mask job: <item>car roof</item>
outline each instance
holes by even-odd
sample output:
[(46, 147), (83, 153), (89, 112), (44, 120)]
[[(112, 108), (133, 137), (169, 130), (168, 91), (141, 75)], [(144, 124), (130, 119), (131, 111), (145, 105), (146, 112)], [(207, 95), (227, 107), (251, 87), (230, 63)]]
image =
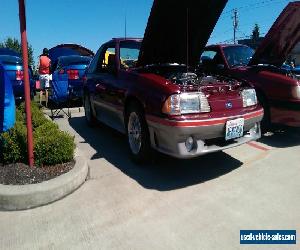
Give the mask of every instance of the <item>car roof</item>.
[(206, 48), (219, 47), (223, 48), (228, 47), (249, 47), (249, 46), (242, 44), (214, 44), (206, 46)]
[(105, 43), (105, 44), (112, 43), (116, 43), (125, 41), (129, 41), (142, 42), (143, 39), (141, 38), (133, 38), (129, 37), (131, 38), (125, 37), (127, 38), (123, 37), (125, 38), (121, 37), (117, 37), (119, 38), (113, 38)]

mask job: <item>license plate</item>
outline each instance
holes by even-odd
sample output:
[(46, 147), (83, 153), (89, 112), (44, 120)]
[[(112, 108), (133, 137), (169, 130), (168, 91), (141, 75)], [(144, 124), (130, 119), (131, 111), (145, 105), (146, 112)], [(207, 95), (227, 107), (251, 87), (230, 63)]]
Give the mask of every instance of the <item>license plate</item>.
[(243, 136), (244, 128), (244, 118), (240, 118), (238, 119), (227, 121), (226, 125), (226, 129), (225, 140), (228, 140), (238, 138)]

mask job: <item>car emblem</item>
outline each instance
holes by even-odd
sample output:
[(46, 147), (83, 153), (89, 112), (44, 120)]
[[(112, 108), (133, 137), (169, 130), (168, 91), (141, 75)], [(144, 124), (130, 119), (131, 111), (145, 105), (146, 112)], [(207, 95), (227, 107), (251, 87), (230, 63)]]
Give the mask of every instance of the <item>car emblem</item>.
[(233, 105), (231, 102), (227, 102), (225, 105), (227, 109), (232, 109)]

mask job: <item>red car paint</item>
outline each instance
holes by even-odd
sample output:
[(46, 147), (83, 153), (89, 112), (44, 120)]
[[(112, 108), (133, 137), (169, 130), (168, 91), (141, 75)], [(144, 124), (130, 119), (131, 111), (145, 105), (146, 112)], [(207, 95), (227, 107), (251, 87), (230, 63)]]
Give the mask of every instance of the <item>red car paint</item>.
[[(263, 110), (257, 102), (253, 90), (250, 98), (243, 99), (243, 95), (251, 86), (246, 83), (220, 76), (208, 76), (197, 70), (198, 54), (202, 52), (219, 16), (228, 0), (203, 1), (195, 0), (182, 1), (162, 0), (155, 0), (151, 12), (144, 37), (144, 39), (124, 38), (113, 39), (102, 45), (99, 49), (86, 72), (84, 87), (84, 101), (86, 113), (86, 119), (89, 124), (97, 120), (127, 135), (131, 155), (136, 159), (146, 155), (145, 148), (149, 146), (163, 153), (180, 158), (191, 158), (204, 154), (219, 151), (258, 139), (261, 135), (260, 124), (263, 114)], [(173, 97), (182, 94), (182, 99), (173, 102), (170, 109), (177, 109), (174, 113), (165, 108)], [(229, 138), (231, 123), (238, 135)], [(133, 145), (132, 140), (138, 140), (138, 150)], [(250, 100), (248, 107), (244, 107), (244, 102)], [(199, 31), (198, 23), (204, 23)], [(192, 99), (184, 99), (192, 93)], [(205, 11), (206, 15), (200, 15), (200, 11)], [(138, 125), (134, 124), (131, 120), (138, 121)], [(135, 54), (131, 54), (130, 50), (134, 50)], [(190, 148), (187, 146), (191, 138)]]
[(249, 47), (242, 45), (219, 44), (207, 46), (204, 53), (211, 51), (216, 53), (210, 62), (206, 63), (209, 67), (203, 66), (207, 70), (214, 73), (236, 78), (240, 80), (245, 80), (253, 86), (254, 86), (265, 109), (265, 113), (269, 115), (271, 123), (278, 123), (290, 126), (300, 126), (300, 78), (288, 71), (280, 68), (291, 51), (300, 40), (300, 2), (296, 1), (288, 4), (277, 19), (261, 44), (248, 62), (238, 63), (236, 65), (229, 61), (235, 56), (239, 57), (238, 52), (234, 53), (233, 51), (240, 51), (245, 50)]
[(215, 73), (217, 73), (239, 79), (245, 80), (255, 88), (257, 92), (262, 95), (264, 99), (260, 101), (265, 102), (266, 108), (269, 108), (268, 112), (270, 113), (271, 122), (292, 126), (300, 126), (300, 97), (296, 98), (293, 94), (300, 85), (298, 80), (282, 73), (272, 72), (269, 67), (242, 66), (230, 67), (224, 54), (224, 48), (231, 46), (245, 46), (243, 45), (212, 45), (206, 47), (205, 51), (214, 51), (218, 53), (223, 61), (224, 68), (220, 70), (216, 69)]

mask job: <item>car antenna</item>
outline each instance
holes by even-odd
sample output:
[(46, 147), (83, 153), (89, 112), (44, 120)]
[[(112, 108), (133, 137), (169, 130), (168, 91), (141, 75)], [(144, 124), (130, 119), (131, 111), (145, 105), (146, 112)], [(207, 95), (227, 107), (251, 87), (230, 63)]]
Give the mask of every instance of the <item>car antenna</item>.
[(125, 11), (125, 18), (124, 22), (125, 22), (124, 27), (125, 31), (124, 29), (125, 35), (125, 41), (127, 37), (127, 14)]
[(187, 27), (186, 28), (187, 32), (185, 33), (187, 34), (186, 39), (186, 70), (188, 74), (189, 62), (189, 9), (187, 6), (186, 15), (186, 19), (187, 17), (186, 23)]

